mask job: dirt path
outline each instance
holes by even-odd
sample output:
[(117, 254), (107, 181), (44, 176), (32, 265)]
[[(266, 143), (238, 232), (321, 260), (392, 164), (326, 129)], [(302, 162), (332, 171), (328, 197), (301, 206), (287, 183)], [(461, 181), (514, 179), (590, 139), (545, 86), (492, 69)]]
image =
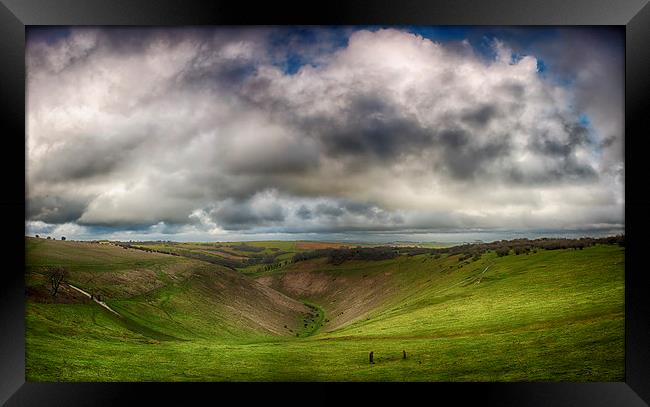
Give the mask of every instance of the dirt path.
[(116, 316), (121, 317), (121, 315), (117, 312), (108, 306), (105, 302), (97, 300), (95, 297), (93, 297), (87, 292), (71, 284), (67, 284), (69, 287), (83, 294), (89, 298), (90, 298), (95, 302), (109, 311), (115, 314)]
[(491, 264), (489, 265), (480, 273), (479, 278), (476, 282), (475, 284), (479, 284), (481, 281), (485, 272), (486, 272), (491, 265)]

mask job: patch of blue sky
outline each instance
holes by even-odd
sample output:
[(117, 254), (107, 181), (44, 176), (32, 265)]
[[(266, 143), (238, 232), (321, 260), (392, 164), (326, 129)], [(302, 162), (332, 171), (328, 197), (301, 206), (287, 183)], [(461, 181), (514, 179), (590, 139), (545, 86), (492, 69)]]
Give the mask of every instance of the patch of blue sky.
[(70, 27), (52, 26), (30, 26), (26, 31), (26, 40), (29, 42), (44, 42), (48, 45), (52, 45), (63, 39), (69, 37), (71, 33)]
[(274, 65), (282, 69), (285, 74), (293, 75), (299, 71), (304, 65), (319, 66), (319, 59), (324, 55), (332, 53), (347, 46), (350, 34), (360, 27), (299, 26), (278, 28), (271, 33), (269, 43)]
[(401, 28), (409, 32), (416, 34), (433, 41), (436, 42), (461, 41), (465, 39), (468, 39), (471, 28), (464, 26), (402, 26)]
[[(269, 41), (269, 45), (280, 52), (278, 56), (274, 61), (275, 65), (283, 69), (285, 74), (294, 74), (299, 71), (302, 66), (307, 65), (318, 66), (317, 58), (327, 53), (332, 53), (347, 46), (349, 37), (353, 31), (366, 30), (373, 32), (383, 29), (396, 29), (415, 34), (438, 43), (458, 42), (467, 40), (477, 53), (488, 61), (494, 60), (496, 54), (493, 47), (494, 38), (508, 39), (514, 36), (506, 29), (487, 27), (457, 26), (425, 26), (403, 25), (357, 25), (336, 27), (324, 26), (302, 26), (281, 28), (273, 32)], [(313, 49), (318, 49), (319, 53), (314, 53)]]
[(589, 144), (591, 147), (591, 151), (592, 155), (596, 158), (602, 157), (603, 153), (603, 146), (599, 141), (602, 136), (598, 133), (598, 129), (593, 126), (588, 114), (583, 112), (578, 115), (578, 124), (583, 127), (587, 130), (587, 136)]

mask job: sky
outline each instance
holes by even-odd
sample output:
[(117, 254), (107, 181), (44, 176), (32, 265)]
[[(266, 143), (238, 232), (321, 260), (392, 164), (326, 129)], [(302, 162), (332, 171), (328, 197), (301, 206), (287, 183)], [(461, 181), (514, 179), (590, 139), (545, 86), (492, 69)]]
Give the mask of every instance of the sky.
[(26, 234), (81, 239), (203, 241), (269, 240), (424, 241), (497, 240), (503, 238), (553, 236), (600, 236), (624, 233), (624, 31), (615, 27), (429, 27), (415, 26), (259, 27), (28, 27), (26, 45), (27, 93), (26, 116)]

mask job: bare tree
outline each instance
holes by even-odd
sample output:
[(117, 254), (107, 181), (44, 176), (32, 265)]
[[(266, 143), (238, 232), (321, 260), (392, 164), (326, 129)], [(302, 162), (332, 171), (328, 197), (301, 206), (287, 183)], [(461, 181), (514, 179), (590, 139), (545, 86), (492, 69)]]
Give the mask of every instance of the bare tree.
[(51, 285), (51, 296), (56, 297), (60, 285), (63, 280), (68, 277), (68, 270), (62, 267), (50, 267), (47, 272), (48, 277)]

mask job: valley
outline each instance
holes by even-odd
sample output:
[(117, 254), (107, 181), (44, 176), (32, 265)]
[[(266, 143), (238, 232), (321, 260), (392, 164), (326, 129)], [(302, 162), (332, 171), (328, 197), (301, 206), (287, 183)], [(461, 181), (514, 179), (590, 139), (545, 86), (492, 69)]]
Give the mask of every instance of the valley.
[[(79, 242), (26, 238), (26, 368), (28, 381), (621, 381), (624, 375), (624, 246), (613, 240), (562, 243), (529, 241), (439, 248), (415, 247), (377, 247), (337, 243), (280, 241), (208, 243), (143, 242)], [(59, 266), (68, 273), (53, 297), (48, 272)], [(375, 364), (368, 364), (368, 353), (373, 351)], [(98, 298), (115, 312), (99, 305)], [(92, 300), (78, 290), (91, 294)]]

